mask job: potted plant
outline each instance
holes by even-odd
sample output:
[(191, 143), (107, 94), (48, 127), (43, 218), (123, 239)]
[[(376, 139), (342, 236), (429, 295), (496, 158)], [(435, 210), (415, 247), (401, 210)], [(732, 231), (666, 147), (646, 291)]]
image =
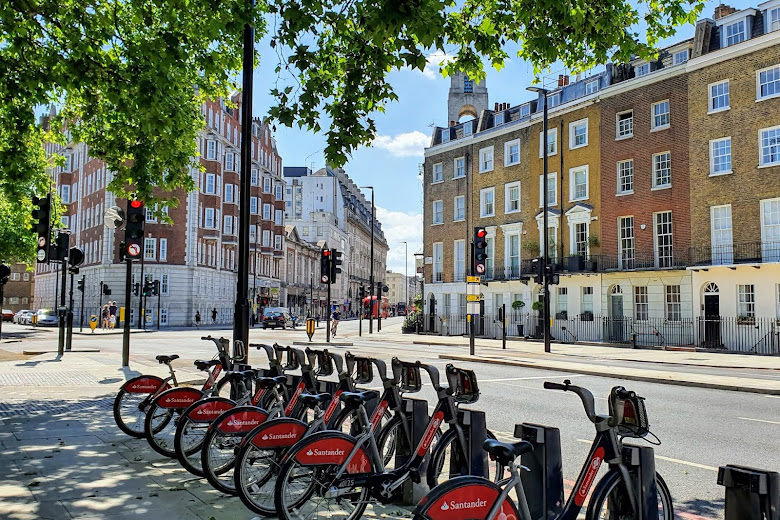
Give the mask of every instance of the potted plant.
[(531, 239), (523, 241), (522, 247), (523, 251), (531, 254), (534, 256), (538, 256), (540, 251), (539, 243)]
[(580, 321), (594, 321), (594, 316), (592, 311), (586, 311), (580, 314)]
[(598, 237), (599, 236), (592, 235), (588, 237), (588, 243), (590, 247), (599, 247), (600, 245), (600, 241)]
[(539, 301), (534, 301), (532, 305), (532, 310), (537, 313), (537, 318), (534, 323), (535, 325), (534, 335), (533, 336), (537, 338), (542, 337), (543, 325), (544, 325), (542, 313), (543, 313), (544, 306), (543, 302)]
[(568, 319), (568, 315), (567, 311), (562, 311), (555, 314), (555, 319), (562, 320), (566, 320)]
[(737, 318), (737, 324), (740, 325), (754, 325), (755, 323), (755, 317), (751, 316), (743, 315), (739, 315)]
[(521, 309), (525, 306), (525, 302), (521, 300), (516, 300), (512, 302), (511, 306), (514, 311), (515, 316), (515, 320), (517, 323), (518, 336), (523, 336), (524, 329), (524, 325), (518, 321), (518, 315), (521, 311)]
[(566, 267), (569, 272), (580, 272), (584, 270), (585, 264), (585, 256), (578, 254), (570, 254), (567, 259), (567, 263)]

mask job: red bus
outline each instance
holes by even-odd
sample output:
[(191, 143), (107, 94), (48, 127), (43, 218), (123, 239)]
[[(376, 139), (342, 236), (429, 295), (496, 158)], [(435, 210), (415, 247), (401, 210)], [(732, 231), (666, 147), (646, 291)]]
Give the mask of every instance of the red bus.
[[(363, 298), (363, 318), (369, 318), (369, 312), (371, 312), (374, 318), (378, 318), (377, 311), (378, 313), (377, 304), (377, 298), (378, 297), (374, 296)], [(380, 301), (381, 313), (381, 318), (389, 318), (389, 303), (387, 297), (382, 297)], [(373, 301), (373, 305), (371, 305), (370, 301)]]

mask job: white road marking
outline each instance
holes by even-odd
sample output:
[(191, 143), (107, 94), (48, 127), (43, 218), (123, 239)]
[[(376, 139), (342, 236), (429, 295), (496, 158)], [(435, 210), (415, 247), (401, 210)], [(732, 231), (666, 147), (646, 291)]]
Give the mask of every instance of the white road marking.
[[(718, 468), (714, 467), (693, 462), (685, 461), (655, 454), (655, 458), (658, 459), (679, 464), (717, 472)], [(592, 444), (593, 440), (575, 439), (579, 442), (588, 444)]]
[[(552, 379), (548, 374), (547, 376), (540, 376), (518, 377), (509, 378), (491, 379), (479, 379), (478, 381), (479, 383), (492, 382), (516, 381), (523, 380)], [(585, 374), (574, 374), (568, 375), (567, 373), (566, 377), (585, 377)]]
[(780, 395), (765, 395), (765, 397), (770, 398), (780, 399)]
[(767, 420), (758, 419), (743, 417), (736, 417), (739, 419), (749, 421), (764, 423), (778, 425), (780, 425), (780, 422)]

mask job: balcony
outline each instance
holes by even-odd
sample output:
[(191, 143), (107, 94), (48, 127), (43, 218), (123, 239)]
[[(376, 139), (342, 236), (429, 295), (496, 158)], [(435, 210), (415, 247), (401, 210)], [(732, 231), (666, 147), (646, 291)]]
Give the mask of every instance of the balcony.
[(755, 241), (753, 242), (744, 242), (720, 246), (700, 246), (690, 248), (690, 266), (726, 265), (780, 262), (780, 242), (769, 242)]

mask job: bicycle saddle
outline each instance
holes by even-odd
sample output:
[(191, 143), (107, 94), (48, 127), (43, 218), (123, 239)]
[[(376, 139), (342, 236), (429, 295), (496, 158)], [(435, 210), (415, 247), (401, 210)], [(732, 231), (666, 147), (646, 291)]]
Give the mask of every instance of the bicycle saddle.
[(166, 364), (170, 362), (179, 358), (179, 355), (160, 355), (156, 356), (156, 360), (161, 364)]
[(523, 440), (513, 443), (507, 443), (492, 439), (486, 439), (483, 444), (483, 449), (494, 459), (504, 466), (506, 466), (517, 458), (523, 454), (533, 450), (533, 445), (528, 442)]
[(343, 392), (340, 396), (340, 400), (346, 405), (351, 407), (355, 407), (368, 401), (374, 399), (378, 397), (378, 393), (375, 391), (362, 391), (358, 392)]
[(258, 387), (263, 388), (271, 388), (277, 385), (281, 384), (286, 383), (288, 377), (281, 375), (283, 376), (267, 377), (262, 377), (257, 379), (256, 383)]
[(212, 367), (221, 363), (219, 360), (196, 360), (193, 365), (199, 370), (207, 370)]
[(232, 381), (236, 381), (248, 378), (254, 376), (256, 372), (250, 369), (243, 371), (228, 371), (224, 372), (224, 376)]
[(302, 393), (299, 397), (300, 402), (302, 402), (306, 407), (311, 408), (324, 404), (330, 401), (332, 397), (330, 393), (320, 393), (316, 394)]

